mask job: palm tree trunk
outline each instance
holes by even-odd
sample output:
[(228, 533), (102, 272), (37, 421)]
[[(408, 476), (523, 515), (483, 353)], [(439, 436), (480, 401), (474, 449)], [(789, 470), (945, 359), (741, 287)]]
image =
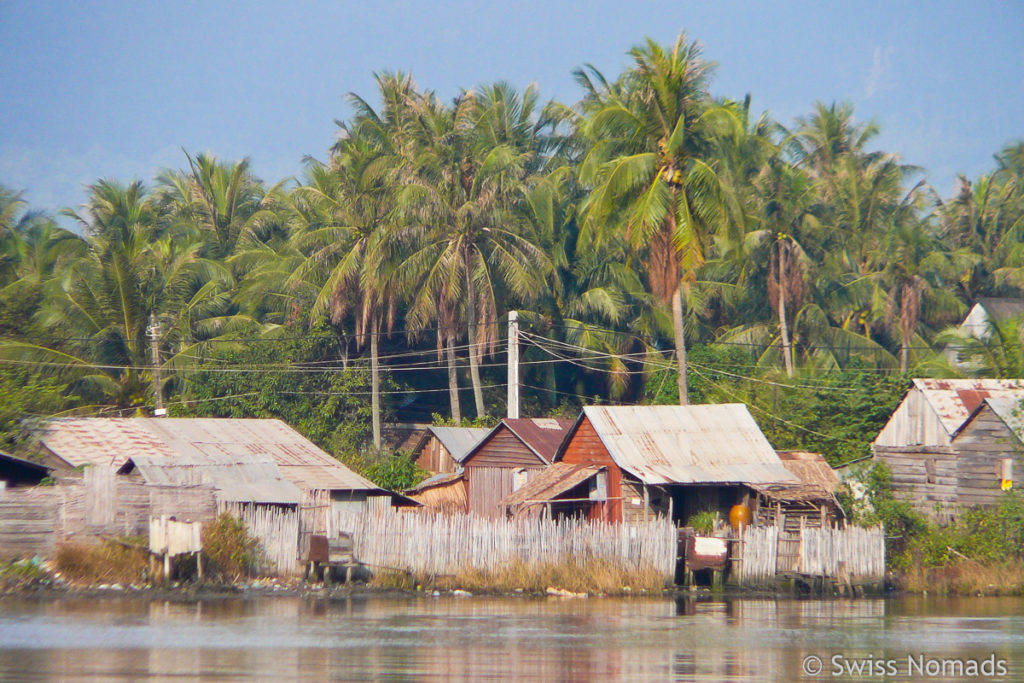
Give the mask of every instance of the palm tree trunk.
[(680, 284), (672, 298), (672, 306), (677, 366), (677, 381), (680, 405), (689, 405), (686, 364), (686, 348), (684, 331), (683, 300), (682, 287)]
[(779, 244), (778, 256), (779, 260), (778, 285), (779, 285), (779, 309), (780, 329), (783, 351), (784, 362), (788, 378), (792, 378), (794, 374), (793, 361), (786, 318), (785, 301), (785, 245)]
[(901, 364), (900, 366), (901, 374), (906, 375), (908, 371), (909, 359), (909, 340), (906, 335), (902, 335), (901, 352)]
[(461, 413), (459, 399), (459, 393), (453, 335), (447, 334), (446, 347), (449, 391), (451, 410), (451, 417), (457, 426), (461, 423)]
[(477, 341), (477, 325), (475, 303), (475, 292), (473, 288), (470, 273), (471, 265), (468, 253), (465, 253), (465, 267), (467, 291), (467, 318), (470, 370), (477, 418), (485, 415), (482, 393), (482, 387), (479, 370)]
[(371, 324), (371, 379), (373, 443), (375, 449), (381, 450), (381, 413), (379, 383), (379, 359), (378, 332), (379, 324), (375, 315)]

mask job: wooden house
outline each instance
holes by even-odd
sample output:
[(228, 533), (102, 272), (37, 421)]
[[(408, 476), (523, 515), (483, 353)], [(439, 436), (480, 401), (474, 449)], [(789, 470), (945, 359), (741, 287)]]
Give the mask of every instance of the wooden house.
[(492, 430), (485, 428), (469, 428), (434, 426), (429, 426), (424, 431), (419, 441), (411, 451), (411, 457), (421, 469), (431, 473), (452, 473), (461, 471), (463, 462), (468, 455)]
[(742, 502), (756, 507), (757, 496), (752, 484), (797, 483), (797, 478), (785, 468), (743, 404), (723, 404), (719, 405), (586, 407), (567, 433), (554, 458), (556, 465), (535, 479), (523, 494), (502, 501), (506, 507), (523, 511), (537, 504), (548, 508), (552, 514), (579, 514), (612, 522), (630, 522), (649, 518), (653, 514), (665, 515), (684, 525), (694, 513), (711, 510), (726, 518), (732, 505)]
[(149, 516), (174, 515), (183, 520), (206, 521), (225, 511), (241, 518), (260, 539), (280, 571), (294, 571), (312, 533), (330, 533), (334, 514), (341, 510), (361, 510), (400, 505), (420, 505), (404, 496), (380, 488), (343, 465), (279, 420), (208, 418), (75, 418), (50, 421), (40, 440), (51, 456), (82, 470), (77, 481), (68, 474), (65, 483), (84, 486), (84, 526), (96, 529), (113, 524), (127, 532), (144, 533)]
[(551, 462), (566, 432), (572, 424), (571, 420), (515, 418), (506, 418), (488, 433), (470, 452), (463, 461), (467, 492), (467, 512), (489, 517), (501, 516), (504, 511), (500, 504), (502, 499), (520, 488), (546, 468)]
[(825, 527), (844, 516), (835, 495), (840, 479), (821, 454), (801, 451), (779, 451), (778, 455), (783, 465), (799, 480), (795, 483), (753, 484), (752, 488), (757, 492), (757, 524), (774, 524), (787, 531), (797, 531), (803, 526)]
[[(959, 506), (990, 502), (981, 491), (1002, 480), (995, 478), (995, 464), (981, 464), (979, 458), (1006, 458), (998, 455), (1007, 444), (1011, 426), (999, 427), (995, 422), (1004, 420), (992, 406), (1005, 406), (1024, 399), (1024, 380), (951, 380), (915, 379), (911, 389), (873, 443), (873, 458), (886, 464), (891, 474), (891, 486), (895, 494), (907, 499), (920, 511), (943, 521), (953, 518)], [(967, 472), (973, 469), (973, 475), (984, 477), (985, 471), (992, 473), (992, 480), (971, 482)], [(960, 448), (967, 448), (968, 458), (960, 467)], [(975, 422), (965, 435), (961, 435), (971, 418)], [(978, 455), (986, 450), (991, 456)]]
[[(993, 332), (993, 326), (1024, 316), (1024, 298), (1008, 298), (982, 297), (973, 305), (958, 329), (959, 334), (966, 338), (971, 337), (984, 341), (989, 339)], [(954, 342), (946, 346), (943, 352), (952, 364), (963, 370), (972, 370), (971, 363), (961, 357), (962, 344)]]
[(956, 505), (991, 505), (996, 503), (1003, 492), (1013, 489), (1015, 482), (1015, 473), (1024, 473), (1024, 395), (1012, 398), (987, 397), (954, 435), (952, 447), (956, 455)]

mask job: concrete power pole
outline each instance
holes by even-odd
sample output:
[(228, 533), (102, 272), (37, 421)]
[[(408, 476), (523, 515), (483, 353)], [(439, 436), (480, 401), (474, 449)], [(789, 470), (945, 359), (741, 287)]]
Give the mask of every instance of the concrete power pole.
[(161, 331), (160, 326), (156, 319), (154, 314), (151, 313), (147, 333), (151, 340), (151, 351), (153, 370), (154, 383), (155, 405), (154, 416), (162, 416), (166, 414), (163, 401), (162, 388), (161, 368), (160, 347), (159, 349)]
[(508, 384), (507, 417), (514, 419), (519, 418), (520, 399), (519, 394), (519, 324), (517, 311), (510, 311), (508, 315)]

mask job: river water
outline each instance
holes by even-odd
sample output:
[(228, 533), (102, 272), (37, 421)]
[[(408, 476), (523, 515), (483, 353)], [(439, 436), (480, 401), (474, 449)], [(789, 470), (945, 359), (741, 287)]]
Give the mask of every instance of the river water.
[(416, 597), (367, 595), (326, 599), (315, 597), (218, 598), (191, 602), (167, 602), (133, 597), (44, 599), (0, 598), (0, 680), (356, 680), (360, 681), (485, 680), (560, 681), (625, 680), (647, 681), (942, 680), (976, 679), (1024, 680), (1024, 600), (1016, 598), (920, 598), (833, 600), (686, 598), (566, 598)]

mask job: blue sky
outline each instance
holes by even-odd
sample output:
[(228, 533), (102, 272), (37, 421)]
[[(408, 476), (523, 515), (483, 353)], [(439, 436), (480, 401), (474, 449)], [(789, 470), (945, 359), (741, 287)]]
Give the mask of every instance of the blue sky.
[(627, 65), (626, 51), (647, 36), (669, 44), (681, 29), (703, 44), (706, 57), (718, 63), (712, 93), (739, 99), (751, 92), (755, 111), (766, 110), (785, 124), (810, 111), (815, 101), (852, 100), (858, 119), (876, 118), (883, 128), (877, 145), (923, 167), (940, 193), (948, 196), (958, 171), (973, 176), (993, 168), (992, 154), (1024, 133), (1024, 3), (761, 2), (565, 3), (555, 2), (311, 2), (52, 2), (0, 0), (0, 184), (23, 191), (34, 206), (52, 210), (83, 202), (84, 185), (101, 177), (150, 181), (160, 168), (185, 165), (181, 147), (233, 159), (250, 156), (256, 173), (269, 182), (300, 173), (305, 154), (323, 158), (335, 132), (334, 120), (349, 115), (342, 95), (352, 90), (373, 100), (373, 71), (404, 70), (445, 98), (480, 82), (504, 79), (520, 87), (537, 82), (543, 98), (574, 102), (580, 94), (571, 77), (573, 69), (589, 61), (611, 77)]

